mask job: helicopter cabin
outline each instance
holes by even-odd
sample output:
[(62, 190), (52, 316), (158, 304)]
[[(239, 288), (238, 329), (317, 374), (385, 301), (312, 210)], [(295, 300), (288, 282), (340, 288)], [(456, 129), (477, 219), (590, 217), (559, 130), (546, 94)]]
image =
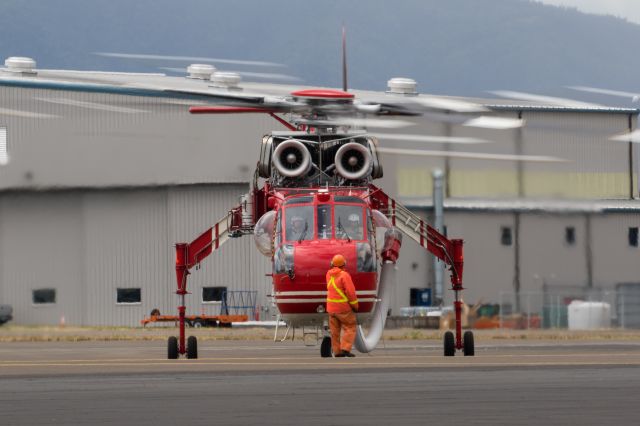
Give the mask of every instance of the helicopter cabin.
[(273, 276), (276, 293), (276, 301), (282, 313), (316, 314), (324, 312), (324, 298), (317, 296), (327, 290), (325, 276), (330, 267), (331, 258), (336, 254), (342, 254), (347, 260), (346, 270), (351, 274), (358, 293), (361, 312), (368, 312), (372, 309), (377, 287), (377, 274), (376, 231), (372, 218), (372, 213), (367, 203), (357, 196), (344, 194), (328, 189), (309, 194), (287, 197), (277, 210), (275, 225), (273, 268)]

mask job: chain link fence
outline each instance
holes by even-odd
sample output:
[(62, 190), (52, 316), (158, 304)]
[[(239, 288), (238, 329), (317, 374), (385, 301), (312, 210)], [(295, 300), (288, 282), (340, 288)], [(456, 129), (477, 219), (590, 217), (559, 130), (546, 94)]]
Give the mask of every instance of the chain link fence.
[(545, 285), (542, 292), (500, 292), (497, 304), (479, 306), (477, 313), (476, 328), (491, 328), (495, 327), (521, 329), (568, 329), (627, 328), (640, 328), (640, 283), (621, 283), (612, 288), (603, 288), (575, 286), (559, 286)]

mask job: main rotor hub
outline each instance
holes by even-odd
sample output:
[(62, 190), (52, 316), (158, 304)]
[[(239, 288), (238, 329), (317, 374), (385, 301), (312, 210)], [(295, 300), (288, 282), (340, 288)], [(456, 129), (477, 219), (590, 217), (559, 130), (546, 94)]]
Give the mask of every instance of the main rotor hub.
[(308, 89), (292, 92), (291, 94), (294, 98), (303, 99), (326, 99), (339, 100), (352, 99), (354, 98), (354, 94), (347, 92), (338, 90), (328, 89)]
[(301, 102), (314, 107), (319, 107), (335, 105), (353, 105), (354, 94), (338, 90), (326, 89), (309, 89), (305, 90), (301, 90), (290, 93), (294, 101)]

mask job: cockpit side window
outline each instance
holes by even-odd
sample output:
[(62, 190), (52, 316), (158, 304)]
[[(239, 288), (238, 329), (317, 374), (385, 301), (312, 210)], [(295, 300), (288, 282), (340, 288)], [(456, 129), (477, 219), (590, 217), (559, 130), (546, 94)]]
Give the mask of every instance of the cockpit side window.
[(276, 215), (275, 234), (274, 247), (277, 248), (282, 244), (282, 210), (278, 210), (277, 217)]
[(335, 205), (335, 223), (336, 239), (361, 240), (364, 238), (363, 222), (363, 210), (362, 206), (354, 205)]
[(314, 235), (314, 214), (312, 205), (307, 205), (303, 206), (296, 206), (286, 207), (285, 214), (285, 220), (286, 224), (285, 233), (285, 237), (287, 241), (303, 241), (312, 240)]

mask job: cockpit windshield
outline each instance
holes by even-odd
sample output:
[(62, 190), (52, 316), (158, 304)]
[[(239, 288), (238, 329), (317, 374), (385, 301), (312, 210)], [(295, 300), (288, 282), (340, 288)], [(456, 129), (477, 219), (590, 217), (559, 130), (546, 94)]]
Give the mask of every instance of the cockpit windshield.
[(285, 231), (285, 237), (287, 241), (303, 241), (312, 240), (314, 236), (314, 231), (315, 227), (314, 222), (314, 214), (312, 205), (307, 205), (303, 206), (292, 206), (286, 208), (285, 219), (286, 226)]
[(284, 241), (293, 242), (309, 241), (314, 239), (325, 240), (333, 239), (353, 241), (361, 241), (365, 239), (365, 227), (364, 205), (346, 204), (316, 204), (285, 206), (284, 211), (283, 229), (285, 234)]
[(336, 239), (361, 240), (364, 238), (363, 223), (363, 210), (362, 206), (354, 205), (335, 205), (335, 219)]

